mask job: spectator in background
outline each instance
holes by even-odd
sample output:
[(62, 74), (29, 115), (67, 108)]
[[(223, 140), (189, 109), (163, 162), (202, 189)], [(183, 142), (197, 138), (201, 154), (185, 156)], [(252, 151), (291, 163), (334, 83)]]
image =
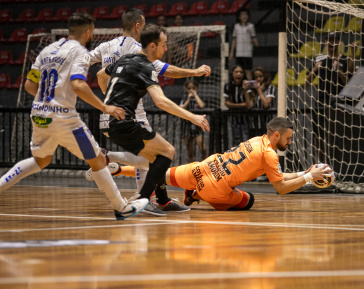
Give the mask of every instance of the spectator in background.
[[(188, 156), (188, 163), (195, 161), (195, 145), (199, 148), (201, 155), (202, 160), (207, 157), (207, 152), (205, 142), (203, 136), (203, 132), (201, 128), (193, 124), (186, 121), (182, 121), (182, 135), (187, 148)], [(184, 86), (186, 91), (185, 95), (181, 101), (180, 105), (183, 109), (190, 110), (194, 110), (195, 114), (195, 110), (202, 109), (206, 106), (202, 99), (198, 96), (197, 92), (199, 85), (197, 81), (191, 80), (190, 81), (186, 81)]]
[[(266, 110), (275, 106), (274, 102), (276, 90), (275, 86), (271, 82), (271, 77), (269, 73), (264, 67), (258, 67), (253, 70), (253, 76), (255, 81), (253, 87), (248, 93), (253, 100), (255, 109), (264, 109)], [(258, 112), (252, 116), (250, 123), (249, 139), (250, 138), (263, 134), (264, 134), (267, 123), (272, 119), (274, 115), (261, 112)]]
[(182, 14), (177, 14), (174, 19), (174, 25), (172, 26), (184, 26), (184, 20)]
[(159, 15), (157, 18), (157, 22), (156, 24), (161, 27), (167, 27), (166, 18), (164, 15)]
[[(327, 120), (327, 116), (330, 115), (330, 110), (337, 99), (338, 94), (347, 83), (353, 74), (354, 70), (354, 61), (346, 56), (340, 55), (339, 46), (341, 41), (340, 34), (331, 31), (326, 38), (327, 51), (327, 55), (320, 55), (316, 57), (314, 64), (306, 79), (306, 84), (311, 84), (317, 75), (319, 77), (317, 109), (312, 111), (312, 118), (314, 123), (313, 130), (316, 135), (318, 151), (318, 162), (325, 162), (325, 157), (328, 152), (325, 143), (328, 143), (328, 136), (327, 132), (329, 128), (329, 124)], [(352, 46), (352, 55), (355, 55), (356, 45)]]
[[(229, 83), (225, 84), (224, 89), (225, 105), (231, 110), (232, 114), (232, 119), (231, 117), (232, 124), (233, 142), (233, 146), (237, 146), (248, 139), (248, 118), (244, 114), (245, 111), (251, 109), (253, 106), (253, 101), (247, 93), (249, 84), (247, 81), (243, 82), (245, 79), (244, 70), (239, 64), (233, 68), (232, 73), (232, 79)], [(246, 99), (245, 95), (249, 96)]]
[(244, 72), (248, 80), (252, 80), (252, 75), (251, 71), (253, 66), (253, 45), (258, 47), (258, 40), (255, 33), (255, 29), (254, 24), (248, 22), (250, 14), (248, 10), (244, 9), (240, 9), (237, 14), (237, 20), (234, 26), (232, 37), (232, 40), (230, 52), (229, 59), (233, 59), (235, 51), (236, 64), (241, 66), (244, 68)]

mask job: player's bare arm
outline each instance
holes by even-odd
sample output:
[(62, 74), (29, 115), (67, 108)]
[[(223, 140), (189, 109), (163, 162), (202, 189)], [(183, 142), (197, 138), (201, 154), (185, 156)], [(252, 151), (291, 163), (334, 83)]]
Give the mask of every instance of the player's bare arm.
[[(304, 175), (302, 175), (298, 177), (297, 178), (297, 173), (294, 173), (290, 174), (284, 174), (285, 179), (287, 176), (288, 178), (280, 181), (274, 182), (272, 184), (276, 190), (280, 195), (283, 195), (291, 192), (298, 189), (304, 185), (305, 183), (306, 185), (307, 180)], [(311, 168), (306, 171), (311, 173), (312, 179), (318, 180), (322, 180), (326, 174), (327, 172), (326, 170), (327, 166), (326, 164), (325, 166), (318, 168), (316, 166), (312, 166)], [(293, 175), (296, 175), (296, 177), (291, 179), (289, 178), (295, 176)]]
[(181, 68), (171, 65), (169, 65), (165, 73), (163, 74), (167, 77), (174, 78), (182, 78), (196, 76), (204, 76), (202, 75), (208, 76), (211, 74), (211, 70), (210, 66), (206, 65), (201, 66), (196, 69), (187, 69)]
[(92, 91), (85, 81), (80, 79), (76, 79), (71, 82), (72, 88), (78, 96), (88, 103), (94, 107), (107, 114), (109, 114), (113, 116), (117, 119), (119, 120), (125, 118), (125, 111), (121, 108), (115, 106), (105, 105)]
[(25, 83), (25, 90), (30, 94), (34, 96), (36, 96), (36, 92), (37, 94), (39, 84), (32, 81), (28, 79), (27, 79)]
[(210, 131), (209, 124), (204, 115), (197, 115), (190, 112), (182, 108), (169, 99), (165, 96), (162, 90), (159, 86), (152, 86), (147, 89), (153, 100), (153, 101), (157, 107), (169, 113), (188, 120), (194, 124), (200, 126), (203, 131)]
[(108, 80), (111, 77), (105, 72), (105, 68), (104, 68), (97, 72), (97, 77), (99, 86), (103, 94), (105, 94), (107, 88)]

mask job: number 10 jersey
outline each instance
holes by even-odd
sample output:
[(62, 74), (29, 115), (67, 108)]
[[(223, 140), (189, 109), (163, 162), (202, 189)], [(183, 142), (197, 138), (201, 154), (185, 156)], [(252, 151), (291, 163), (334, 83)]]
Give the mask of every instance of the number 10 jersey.
[(37, 70), (40, 74), (38, 91), (32, 105), (32, 116), (47, 118), (67, 118), (78, 117), (75, 107), (77, 99), (77, 95), (73, 90), (71, 84), (71, 80), (80, 79), (86, 81), (90, 60), (90, 56), (87, 49), (81, 45), (77, 40), (69, 40), (62, 38), (43, 49), (32, 66), (32, 70)]

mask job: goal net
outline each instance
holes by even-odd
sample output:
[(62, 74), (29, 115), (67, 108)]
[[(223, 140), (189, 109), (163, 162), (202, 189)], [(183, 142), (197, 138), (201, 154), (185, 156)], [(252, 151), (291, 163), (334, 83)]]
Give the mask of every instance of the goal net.
[[(168, 39), (168, 50), (161, 61), (183, 68), (193, 69), (198, 67), (203, 64), (209, 65), (212, 71), (210, 77), (202, 77), (194, 78), (199, 84), (198, 94), (204, 100), (206, 109), (212, 111), (219, 108), (222, 104), (223, 92), (223, 87), (228, 79), (228, 74), (225, 68), (225, 58), (227, 54), (227, 47), (225, 43), (226, 26), (222, 25), (213, 25), (209, 26), (200, 26), (170, 27), (166, 28)], [(54, 29), (49, 33), (33, 35), (31, 33), (28, 37), (25, 60), (22, 74), (24, 78), (30, 69), (32, 64), (37, 56), (43, 48), (62, 37), (67, 37), (68, 33), (68, 29)], [(156, 119), (150, 119), (152, 127), (169, 141), (173, 144), (181, 147), (183, 145), (179, 136), (181, 119), (168, 115), (161, 115)], [(165, 77), (160, 77), (159, 82), (166, 96), (179, 105), (184, 95), (184, 84), (187, 79), (172, 79)], [(91, 45), (91, 49), (93, 49), (103, 42), (111, 40), (122, 35), (122, 29), (115, 29), (103, 28), (94, 30), (94, 38)], [(97, 71), (101, 69), (101, 65), (96, 64), (90, 67), (89, 74), (87, 80), (96, 95), (103, 99), (103, 95), (98, 87), (96, 75)], [(23, 86), (21, 86), (19, 92), (17, 103), (18, 107), (30, 107), (34, 98), (25, 91)], [(21, 130), (14, 130), (13, 140), (17, 139), (21, 143), (29, 143), (30, 139), (30, 123)], [(146, 110), (155, 110), (156, 106), (148, 95), (142, 99)], [(176, 155), (174, 163), (175, 165), (186, 161), (185, 154)], [(77, 109), (90, 108), (86, 103), (78, 98)], [(89, 116), (85, 114), (83, 119), (87, 122)], [(20, 147), (14, 150), (19, 153)], [(208, 134), (205, 134), (205, 138), (208, 139)]]
[(287, 40), (287, 114), (295, 123), (294, 140), (286, 155), (286, 166), (289, 171), (299, 171), (307, 168), (314, 163), (326, 163), (332, 166), (336, 174), (336, 188), (344, 192), (364, 192), (364, 95), (364, 72), (362, 48), (364, 39), (363, 29), (364, 5), (354, 5), (352, 0), (347, 4), (320, 0), (293, 0), (287, 2), (286, 10), (287, 14), (286, 26)]

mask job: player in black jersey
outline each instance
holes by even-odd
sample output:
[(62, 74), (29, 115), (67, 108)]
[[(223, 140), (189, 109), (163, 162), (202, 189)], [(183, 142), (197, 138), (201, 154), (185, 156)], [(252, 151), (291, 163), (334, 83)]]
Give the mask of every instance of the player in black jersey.
[(140, 99), (148, 92), (152, 98), (157, 107), (182, 118), (189, 120), (194, 124), (200, 126), (204, 131), (209, 130), (209, 124), (204, 115), (196, 115), (181, 108), (165, 96), (158, 83), (158, 76), (152, 64), (154, 61), (161, 58), (166, 50), (167, 37), (164, 29), (154, 24), (150, 24), (145, 26), (141, 34), (141, 41), (142, 49), (140, 54), (126, 55), (120, 58), (117, 63), (109, 65), (104, 71), (98, 74), (106, 73), (111, 76), (105, 95), (106, 96), (105, 103), (111, 105), (111, 104), (125, 109), (125, 119), (120, 121), (112, 117), (104, 120), (103, 131), (107, 133), (111, 141), (117, 144), (136, 155), (141, 155), (150, 161), (150, 168), (143, 186), (139, 194), (139, 198), (145, 197), (149, 198), (157, 184), (164, 181), (164, 174), (170, 165), (175, 153), (174, 147), (161, 136), (149, 128), (148, 129), (136, 121), (135, 116), (135, 110)]

